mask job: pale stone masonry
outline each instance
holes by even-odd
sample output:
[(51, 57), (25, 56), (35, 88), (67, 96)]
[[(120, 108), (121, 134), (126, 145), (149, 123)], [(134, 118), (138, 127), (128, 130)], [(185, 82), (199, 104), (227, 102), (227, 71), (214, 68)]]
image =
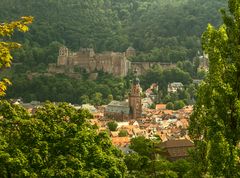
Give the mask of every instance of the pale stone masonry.
[(126, 51), (122, 53), (118, 52), (105, 52), (97, 54), (92, 48), (82, 48), (77, 52), (72, 52), (66, 47), (61, 47), (59, 50), (59, 54), (57, 62), (57, 64), (50, 64), (49, 67), (49, 72), (54, 73), (58, 73), (73, 72), (73, 68), (77, 66), (78, 67), (84, 69), (89, 73), (92, 73), (97, 71), (101, 71), (112, 74), (116, 76), (126, 76), (131, 66), (131, 65), (130, 61), (126, 59), (132, 56), (135, 56), (135, 51), (133, 48), (129, 47)]
[(76, 52), (71, 52), (67, 47), (63, 46), (59, 50), (59, 55), (56, 63), (49, 64), (48, 71), (50, 73), (63, 73), (67, 74), (71, 73), (75, 73), (75, 68), (77, 67), (85, 70), (89, 73), (95, 73), (101, 71), (112, 74), (115, 76), (119, 76), (123, 77), (127, 75), (129, 71), (137, 70), (139, 75), (143, 74), (149, 69), (157, 65), (163, 68), (171, 68), (176, 67), (176, 64), (169, 63), (151, 62), (131, 62), (128, 60), (132, 57), (136, 56), (136, 52), (134, 48), (130, 47), (124, 52), (109, 52), (95, 53), (92, 48), (80, 48), (80, 50)]

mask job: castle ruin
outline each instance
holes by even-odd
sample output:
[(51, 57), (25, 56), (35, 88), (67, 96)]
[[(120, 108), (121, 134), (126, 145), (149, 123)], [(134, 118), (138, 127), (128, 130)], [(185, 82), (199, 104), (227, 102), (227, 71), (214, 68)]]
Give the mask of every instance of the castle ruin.
[(59, 48), (59, 55), (56, 63), (52, 64), (49, 64), (48, 71), (50, 73), (56, 73), (73, 74), (75, 73), (74, 69), (77, 67), (86, 70), (87, 73), (95, 73), (101, 71), (112, 74), (115, 76), (119, 76), (123, 77), (127, 75), (129, 71), (135, 70), (139, 71), (139, 76), (155, 65), (159, 65), (163, 67), (163, 68), (167, 68), (174, 67), (174, 65), (169, 63), (163, 65), (162, 63), (158, 62), (131, 62), (127, 59), (136, 56), (136, 52), (134, 48), (130, 47), (124, 52), (111, 52), (95, 53), (92, 48), (80, 48), (79, 52), (74, 52), (70, 51), (67, 47), (64, 46)]
[(126, 76), (131, 66), (131, 65), (130, 61), (126, 59), (132, 56), (135, 56), (135, 51), (133, 48), (129, 47), (126, 51), (122, 53), (118, 52), (105, 52), (97, 54), (96, 54), (92, 48), (82, 48), (77, 52), (72, 52), (66, 47), (61, 47), (59, 50), (59, 54), (57, 62), (57, 64), (50, 64), (49, 67), (48, 72), (53, 73), (65, 73), (67, 68), (69, 73), (70, 72), (74, 72), (74, 67), (78, 67), (84, 69), (89, 73), (91, 73), (102, 70), (103, 72), (110, 73), (116, 76)]

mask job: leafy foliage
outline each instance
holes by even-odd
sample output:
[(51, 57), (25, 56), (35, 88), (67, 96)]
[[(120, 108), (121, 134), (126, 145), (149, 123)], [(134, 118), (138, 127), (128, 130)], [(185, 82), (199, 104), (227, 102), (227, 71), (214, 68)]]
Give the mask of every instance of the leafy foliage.
[(0, 106), (0, 113), (1, 117), (0, 124), (0, 177), (120, 177), (124, 176), (126, 169), (125, 165), (121, 158), (123, 154), (113, 146), (109, 138), (106, 133), (97, 133), (88, 122), (88, 119), (92, 118), (91, 114), (85, 110), (76, 110), (67, 104), (62, 103), (58, 105), (47, 103), (36, 111), (34, 115), (30, 116), (26, 110), (17, 105), (12, 105), (5, 101), (1, 101)]
[(189, 168), (190, 168), (190, 164), (188, 160), (179, 160), (175, 162), (170, 162), (165, 159), (161, 155), (163, 152), (163, 150), (156, 146), (160, 143), (155, 141), (147, 139), (141, 136), (134, 138), (131, 141), (131, 143), (130, 148), (134, 150), (136, 152), (126, 155), (125, 160), (125, 162), (129, 172), (128, 177), (141, 177), (139, 178), (161, 177), (172, 178), (183, 177), (188, 174)]
[(209, 25), (202, 38), (203, 42), (203, 48), (209, 56), (210, 66), (208, 76), (198, 91), (198, 100), (191, 118), (190, 127), (190, 132), (192, 137), (195, 141), (197, 148), (193, 155), (194, 164), (196, 162), (199, 167), (194, 170), (196, 174), (201, 175), (209, 174), (215, 177), (240, 177), (239, 166), (239, 148), (240, 134), (239, 129), (240, 122), (239, 117), (240, 109), (239, 105), (240, 97), (240, 75), (239, 54), (240, 25), (240, 21), (239, 17), (240, 7), (239, 1), (233, 0), (228, 0), (229, 12), (222, 10), (224, 24), (220, 28), (215, 28), (211, 25)]
[(119, 137), (124, 137), (128, 136), (128, 134), (127, 130), (120, 130), (118, 134)]
[[(34, 76), (23, 74), (16, 75), (12, 74), (13, 75), (9, 78), (13, 81), (13, 85), (9, 88), (6, 98), (22, 98), (24, 102), (29, 102), (38, 100), (43, 102), (47, 100), (58, 102), (68, 102), (76, 104), (80, 104), (89, 103), (95, 105), (108, 104), (113, 98), (120, 101), (124, 97), (127, 92), (126, 82), (121, 78), (117, 78), (107, 74), (99, 75), (98, 80), (94, 81), (87, 79), (74, 79), (63, 75), (51, 76), (40, 75), (38, 76)], [(13, 72), (17, 74), (19, 70), (16, 70), (10, 72)]]
[[(19, 30), (20, 32), (24, 32), (28, 31), (28, 26), (31, 22), (32, 24), (33, 18), (31, 17), (22, 17), (21, 20), (15, 21), (8, 23), (6, 23), (0, 24), (0, 37), (6, 37), (10, 38), (13, 34), (15, 29)], [(13, 58), (10, 52), (12, 49), (19, 48), (21, 45), (18, 43), (14, 42), (10, 42), (0, 41), (0, 68), (10, 67), (11, 66), (12, 58)], [(4, 78), (4, 79), (0, 81), (0, 96), (1, 96), (5, 95), (6, 87), (6, 86), (11, 84), (11, 83), (8, 79)]]
[(116, 131), (116, 130), (118, 126), (118, 124), (116, 122), (112, 121), (110, 122), (108, 122), (107, 125), (110, 131)]

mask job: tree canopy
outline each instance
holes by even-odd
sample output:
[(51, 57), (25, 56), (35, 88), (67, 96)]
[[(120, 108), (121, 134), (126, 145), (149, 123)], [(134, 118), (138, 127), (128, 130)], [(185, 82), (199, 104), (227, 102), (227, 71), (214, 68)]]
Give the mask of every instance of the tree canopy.
[(125, 156), (125, 163), (128, 169), (129, 174), (127, 175), (131, 175), (128, 177), (134, 177), (147, 178), (156, 177), (173, 178), (177, 178), (177, 177), (181, 178), (188, 174), (188, 173), (190, 169), (190, 163), (186, 160), (184, 159), (173, 162), (170, 162), (163, 157), (162, 158), (162, 153), (164, 152), (163, 148), (160, 148), (156, 145), (160, 144), (160, 142), (155, 140), (152, 140), (139, 136), (140, 137), (132, 138), (130, 148), (134, 150), (134, 152), (129, 154)]
[(29, 115), (27, 111), (18, 105), (12, 105), (5, 101), (0, 101), (0, 113), (1, 117), (0, 122), (0, 177), (87, 177), (123, 177), (126, 171), (125, 165), (122, 159), (122, 153), (112, 145), (111, 141), (106, 133), (98, 133), (89, 123), (89, 119), (93, 117), (87, 110), (77, 110), (65, 103), (55, 105), (51, 103), (47, 103), (38, 109), (33, 115)]
[[(21, 20), (15, 21), (8, 23), (4, 23), (0, 24), (0, 37), (4, 38), (8, 37), (9, 39), (13, 34), (16, 29), (20, 31), (20, 32), (24, 32), (28, 31), (28, 26), (31, 22), (32, 23), (33, 18), (31, 17), (22, 17)], [(12, 41), (8, 42), (0, 40), (0, 68), (3, 68), (10, 67), (12, 62), (12, 58), (13, 58), (10, 52), (11, 50), (15, 48), (19, 48), (21, 46), (19, 43), (13, 42)], [(6, 84), (7, 85), (11, 84), (9, 80), (5, 78), (4, 79), (0, 81), (0, 96), (5, 95), (6, 88)]]
[(194, 165), (196, 165), (194, 174), (200, 176), (208, 174), (214, 177), (239, 177), (240, 175), (239, 159), (240, 155), (239, 145), (240, 137), (240, 65), (239, 60), (240, 54), (239, 50), (240, 40), (240, 4), (238, 0), (229, 0), (228, 3), (229, 11), (222, 10), (223, 25), (218, 28), (209, 25), (202, 37), (203, 45), (203, 49), (209, 57), (209, 73), (206, 79), (202, 84), (198, 92), (198, 99), (194, 109), (190, 124), (190, 131), (191, 137), (195, 140), (196, 148), (195, 152), (193, 154)]

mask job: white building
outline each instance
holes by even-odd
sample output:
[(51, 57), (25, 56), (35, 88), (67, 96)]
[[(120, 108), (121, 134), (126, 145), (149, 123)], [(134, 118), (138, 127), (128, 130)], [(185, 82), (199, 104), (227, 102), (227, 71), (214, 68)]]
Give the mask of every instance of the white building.
[(180, 82), (174, 82), (169, 84), (168, 85), (168, 93), (174, 93), (178, 91), (179, 90), (183, 90), (184, 85)]

